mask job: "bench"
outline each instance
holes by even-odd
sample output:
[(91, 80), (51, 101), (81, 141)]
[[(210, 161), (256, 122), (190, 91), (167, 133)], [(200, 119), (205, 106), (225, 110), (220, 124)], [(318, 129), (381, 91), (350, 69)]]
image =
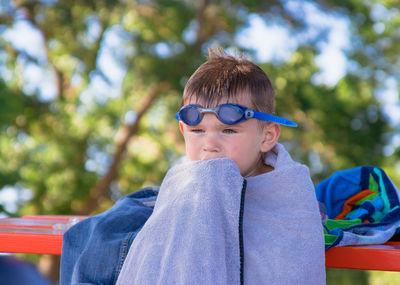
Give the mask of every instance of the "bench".
[[(0, 219), (0, 252), (7, 253), (51, 254), (56, 255), (61, 255), (63, 234), (68, 228), (72, 224), (86, 217), (80, 216), (25, 216), (21, 218), (6, 218)], [(329, 249), (326, 253), (326, 268), (332, 268), (368, 270), (395, 271), (400, 271), (400, 242), (390, 242), (380, 245), (337, 247)]]

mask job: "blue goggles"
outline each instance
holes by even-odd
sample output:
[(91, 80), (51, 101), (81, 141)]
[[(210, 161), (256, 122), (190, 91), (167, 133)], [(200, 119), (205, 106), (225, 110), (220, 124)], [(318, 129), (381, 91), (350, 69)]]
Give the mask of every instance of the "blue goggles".
[(259, 112), (237, 104), (227, 103), (229, 104), (223, 104), (213, 108), (205, 108), (194, 104), (183, 106), (175, 116), (176, 120), (182, 120), (186, 124), (192, 126), (199, 124), (203, 117), (205, 113), (214, 113), (221, 122), (228, 125), (233, 125), (245, 120), (251, 119), (252, 118), (272, 122), (291, 127), (297, 127), (297, 123), (284, 118), (272, 115), (267, 113)]

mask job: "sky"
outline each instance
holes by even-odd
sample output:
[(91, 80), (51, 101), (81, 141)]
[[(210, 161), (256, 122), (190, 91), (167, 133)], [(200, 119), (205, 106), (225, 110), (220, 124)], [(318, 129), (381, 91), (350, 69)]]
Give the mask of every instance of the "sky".
[[(256, 50), (256, 58), (258, 62), (284, 61), (288, 60), (292, 54), (297, 48), (301, 42), (306, 40), (304, 34), (291, 35), (289, 30), (281, 25), (275, 23), (268, 25), (259, 15), (253, 14), (248, 18), (249, 26), (243, 30), (236, 36), (236, 40), (239, 45), (245, 48), (250, 48)], [(308, 20), (313, 24), (318, 24), (315, 22), (323, 21), (319, 26), (330, 30), (327, 42), (320, 47), (320, 53), (316, 59), (316, 64), (321, 70), (317, 77), (315, 83), (325, 84), (329, 86), (333, 86), (346, 74), (346, 58), (342, 50), (348, 46), (349, 42), (349, 37), (346, 20), (326, 16), (324, 20), (316, 14)]]

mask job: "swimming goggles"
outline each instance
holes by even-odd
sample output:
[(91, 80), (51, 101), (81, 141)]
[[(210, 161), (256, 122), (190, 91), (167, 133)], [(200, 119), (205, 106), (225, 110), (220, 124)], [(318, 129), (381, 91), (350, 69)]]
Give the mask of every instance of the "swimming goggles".
[(281, 117), (276, 116), (266, 113), (256, 111), (240, 105), (236, 104), (226, 103), (213, 108), (204, 108), (198, 105), (191, 104), (183, 106), (175, 116), (176, 120), (182, 120), (186, 124), (192, 126), (199, 124), (203, 117), (204, 113), (214, 113), (221, 122), (228, 125), (233, 125), (245, 120), (253, 118), (267, 121), (277, 123), (283, 125), (292, 127), (296, 127), (297, 123)]

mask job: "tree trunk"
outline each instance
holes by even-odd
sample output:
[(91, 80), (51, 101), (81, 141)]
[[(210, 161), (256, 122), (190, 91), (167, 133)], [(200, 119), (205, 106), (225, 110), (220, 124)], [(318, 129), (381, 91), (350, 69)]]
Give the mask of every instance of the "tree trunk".
[(59, 280), (59, 273), (60, 263), (61, 257), (58, 255), (42, 255), (40, 258), (38, 265), (38, 269), (40, 273), (44, 275), (48, 280), (55, 284), (58, 284)]
[(98, 206), (109, 194), (111, 183), (118, 178), (118, 171), (128, 144), (132, 136), (138, 132), (140, 121), (142, 117), (152, 105), (159, 94), (169, 88), (169, 84), (165, 82), (160, 82), (150, 90), (148, 94), (142, 103), (136, 114), (137, 114), (136, 120), (132, 123), (124, 125), (121, 130), (122, 136), (116, 143), (115, 151), (113, 157), (113, 161), (107, 172), (98, 182), (95, 187), (91, 189), (89, 198), (75, 214), (83, 215), (87, 215), (95, 211)]

